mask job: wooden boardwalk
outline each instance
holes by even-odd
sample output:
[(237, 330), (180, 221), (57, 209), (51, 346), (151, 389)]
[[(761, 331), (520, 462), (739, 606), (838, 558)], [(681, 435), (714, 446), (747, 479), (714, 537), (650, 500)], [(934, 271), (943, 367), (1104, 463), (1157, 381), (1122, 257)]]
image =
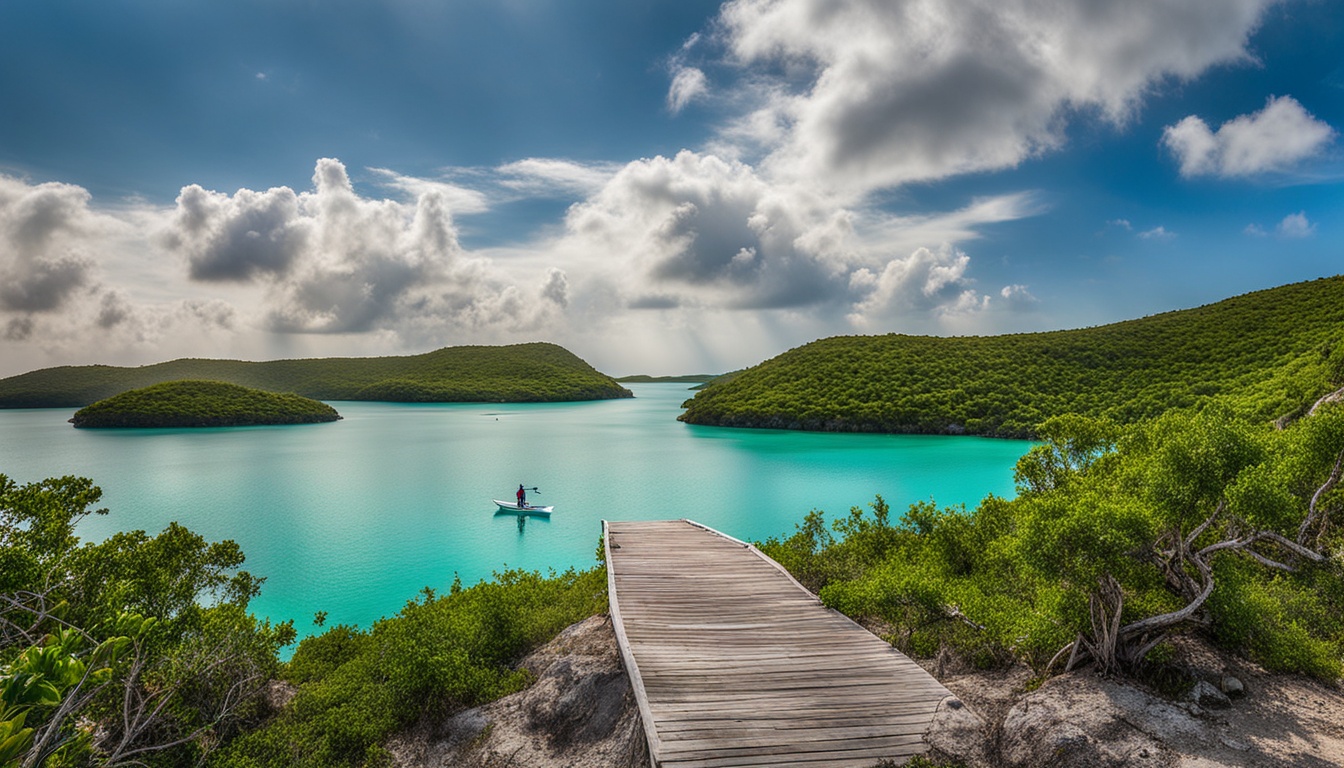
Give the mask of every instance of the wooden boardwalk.
[(826, 766), (866, 768), (884, 760), (902, 761), (927, 749), (922, 737), (941, 701), (953, 695), (918, 665), (846, 617), (830, 609), (755, 548), (688, 520), (653, 522), (604, 522), (611, 611), (624, 661), (636, 693), (654, 765), (663, 768), (726, 768), (730, 766)]

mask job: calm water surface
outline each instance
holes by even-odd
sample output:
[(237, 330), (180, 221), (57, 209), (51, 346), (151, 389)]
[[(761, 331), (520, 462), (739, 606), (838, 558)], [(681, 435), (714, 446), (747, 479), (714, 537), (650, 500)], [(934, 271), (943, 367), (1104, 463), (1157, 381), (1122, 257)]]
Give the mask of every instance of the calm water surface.
[[(457, 574), (469, 585), (505, 568), (558, 569), (592, 566), (602, 520), (691, 518), (747, 541), (790, 533), (810, 509), (824, 509), (831, 520), (880, 493), (898, 510), (919, 499), (972, 506), (987, 494), (1012, 495), (1012, 464), (1032, 445), (1027, 442), (954, 437), (827, 434), (688, 426), (676, 421), (686, 384), (631, 384), (636, 399), (568, 404), (402, 404), (335, 402), (344, 420), (320, 425), (187, 430), (76, 430), (66, 423), (71, 409), (0, 410), (0, 471), (20, 482), (67, 474), (90, 476), (102, 489), (110, 515), (87, 518), (78, 532), (87, 540), (100, 540), (118, 530), (157, 531), (176, 520), (211, 540), (236, 539), (247, 555), (246, 569), (268, 579), (252, 609), (275, 620), (292, 619), (304, 634), (315, 611), (327, 610), (329, 622), (361, 625), (395, 613), (424, 586), (445, 589)], [(556, 505), (551, 519), (496, 514), (491, 498), (511, 499), (519, 483), (541, 488), (533, 502)]]

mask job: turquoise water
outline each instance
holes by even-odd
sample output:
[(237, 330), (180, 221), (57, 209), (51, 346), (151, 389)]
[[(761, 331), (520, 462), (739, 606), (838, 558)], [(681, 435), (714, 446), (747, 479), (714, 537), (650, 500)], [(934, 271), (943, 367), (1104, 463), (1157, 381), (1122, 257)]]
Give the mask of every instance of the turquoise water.
[[(67, 424), (71, 409), (0, 411), (0, 471), (21, 482), (68, 474), (88, 476), (103, 488), (109, 515), (87, 518), (79, 530), (85, 540), (99, 540), (118, 530), (159, 531), (174, 519), (212, 540), (232, 538), (244, 548), (247, 569), (268, 579), (252, 609), (275, 620), (294, 619), (301, 634), (310, 630), (313, 612), (328, 611), (328, 622), (367, 626), (380, 617), (394, 614), (425, 585), (444, 590), (457, 574), (469, 585), (509, 566), (543, 570), (592, 566), (602, 520), (691, 518), (744, 540), (790, 534), (810, 509), (825, 509), (831, 520), (880, 493), (899, 511), (918, 499), (973, 506), (987, 494), (1012, 495), (1012, 465), (1031, 443), (960, 437), (828, 434), (696, 427), (674, 421), (688, 392), (683, 384), (631, 385), (636, 399), (566, 404), (404, 404), (333, 402), (345, 419), (331, 424), (221, 429), (77, 430)], [(541, 488), (532, 501), (556, 506), (551, 519), (496, 514), (491, 498), (511, 499), (519, 483)]]

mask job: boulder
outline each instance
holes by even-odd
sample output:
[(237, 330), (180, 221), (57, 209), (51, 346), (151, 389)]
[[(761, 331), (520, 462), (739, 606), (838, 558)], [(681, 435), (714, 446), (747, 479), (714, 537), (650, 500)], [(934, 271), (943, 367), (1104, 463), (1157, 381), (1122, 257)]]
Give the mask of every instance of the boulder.
[(1231, 706), (1231, 702), (1228, 696), (1208, 681), (1199, 680), (1186, 696), (1187, 700), (1202, 707), (1210, 709), (1225, 709)]

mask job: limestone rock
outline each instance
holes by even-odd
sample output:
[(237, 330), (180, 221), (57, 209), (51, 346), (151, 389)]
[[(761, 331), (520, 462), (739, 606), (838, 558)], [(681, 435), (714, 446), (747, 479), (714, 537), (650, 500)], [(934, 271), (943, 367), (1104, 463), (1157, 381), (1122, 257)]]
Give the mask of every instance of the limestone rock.
[(1075, 675), (1068, 678), (1055, 678), (1023, 698), (1010, 710), (1004, 720), (1000, 745), (1003, 765), (1023, 768), (1048, 765), (1057, 768), (1120, 768), (1127, 765), (1137, 768), (1163, 768), (1173, 764), (1174, 756), (1166, 744), (1198, 742), (1206, 739), (1204, 724), (1184, 710), (1133, 687), (1093, 677)]
[(1223, 693), (1232, 698), (1234, 698), (1245, 695), (1245, 689), (1243, 684), (1238, 678), (1228, 675), (1224, 675), (1220, 681), (1220, 688)]
[(987, 727), (983, 719), (974, 713), (959, 700), (949, 696), (940, 703), (924, 739), (934, 753), (944, 755), (971, 768), (991, 765)]
[(482, 768), (508, 765), (535, 768), (645, 768), (649, 763), (645, 739), (633, 693), (621, 662), (609, 616), (595, 616), (572, 626), (519, 664), (535, 675), (535, 682), (523, 691), (475, 709), (460, 712), (443, 722), (425, 723), (391, 740), (388, 745), (398, 768)]
[(1227, 695), (1209, 682), (1201, 680), (1195, 684), (1191, 691), (1187, 695), (1186, 699), (1202, 707), (1212, 709), (1225, 709), (1231, 706), (1231, 702)]

